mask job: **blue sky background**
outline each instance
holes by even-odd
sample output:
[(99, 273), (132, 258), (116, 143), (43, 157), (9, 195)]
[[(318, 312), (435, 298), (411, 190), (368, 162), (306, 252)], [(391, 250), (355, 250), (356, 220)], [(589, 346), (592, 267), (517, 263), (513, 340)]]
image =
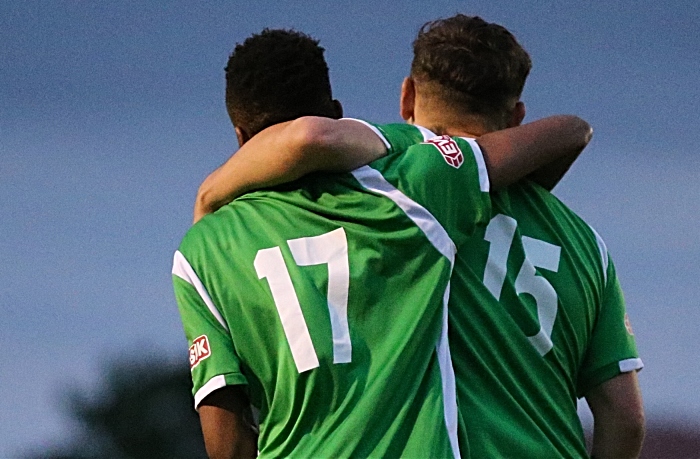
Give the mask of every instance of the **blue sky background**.
[(534, 66), (523, 96), (530, 120), (556, 113), (577, 113), (596, 128), (593, 142), (555, 193), (601, 232), (616, 263), (646, 369), (640, 375), (649, 420), (676, 418), (700, 427), (700, 366), (697, 362), (700, 315), (700, 172), (698, 116), (700, 64), (700, 5), (696, 0), (657, 2), (641, 0), (624, 7), (618, 2), (522, 1), (510, 6), (482, 1), (391, 2), (359, 0), (351, 2), (184, 2), (115, 1), (110, 2), (7, 0), (0, 3), (0, 322), (0, 344), (5, 356), (0, 372), (0, 457), (10, 457), (26, 447), (52, 444), (70, 433), (71, 426), (62, 410), (61, 393), (75, 384), (89, 389), (99, 379), (109, 359), (120, 354), (136, 361), (151, 355), (185, 355), (186, 346), (172, 292), (170, 273), (172, 255), (190, 223), (193, 198), (200, 181), (237, 147), (225, 110), (223, 68), (233, 45), (265, 27), (293, 27), (317, 37), (326, 49), (335, 96), (344, 103), (346, 115), (384, 122), (397, 122), (400, 80), (408, 73), (412, 40), (422, 22), (462, 11), (507, 26), (531, 54)]

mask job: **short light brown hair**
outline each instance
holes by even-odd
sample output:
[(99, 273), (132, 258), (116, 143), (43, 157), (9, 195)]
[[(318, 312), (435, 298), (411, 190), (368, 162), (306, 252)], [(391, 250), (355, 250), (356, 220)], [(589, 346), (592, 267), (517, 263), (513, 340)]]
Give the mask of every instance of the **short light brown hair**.
[(531, 67), (530, 57), (509, 31), (500, 25), (487, 22), (480, 18), (458, 14), (452, 17), (429, 22), (422, 26), (413, 44), (414, 54), (411, 70), (411, 75), (417, 83), (427, 83), (435, 96), (467, 113), (485, 117), (500, 124), (512, 107), (512, 101), (519, 99)]

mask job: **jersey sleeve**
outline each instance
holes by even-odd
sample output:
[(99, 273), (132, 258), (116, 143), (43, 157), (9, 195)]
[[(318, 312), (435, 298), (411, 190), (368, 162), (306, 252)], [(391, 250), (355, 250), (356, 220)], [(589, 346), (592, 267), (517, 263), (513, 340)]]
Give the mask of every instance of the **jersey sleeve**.
[(183, 326), (189, 347), (189, 360), (193, 384), (193, 393), (195, 401), (195, 409), (198, 409), (200, 402), (213, 391), (228, 385), (248, 384), (241, 370), (240, 360), (234, 348), (227, 325), (213, 304), (204, 286), (183, 255), (176, 251), (172, 274), (174, 290)]
[(633, 333), (626, 313), (623, 293), (620, 286), (612, 260), (609, 260), (607, 268), (607, 280), (600, 310), (596, 320), (586, 356), (578, 378), (578, 396), (582, 397), (591, 389), (620, 374), (626, 372), (640, 370), (644, 365), (639, 358)]

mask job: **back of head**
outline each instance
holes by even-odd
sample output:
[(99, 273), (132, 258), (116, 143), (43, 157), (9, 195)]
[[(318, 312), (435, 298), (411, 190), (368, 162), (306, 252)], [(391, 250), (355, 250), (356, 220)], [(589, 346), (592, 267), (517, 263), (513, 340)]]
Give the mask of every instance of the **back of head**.
[(459, 14), (452, 17), (425, 23), (413, 44), (414, 54), (410, 76), (431, 96), (464, 113), (480, 116), (501, 127), (515, 104), (519, 99), (531, 67), (530, 57), (508, 30), (499, 25), (487, 22), (480, 18)]
[(328, 68), (323, 55), (325, 49), (318, 45), (318, 41), (305, 34), (293, 30), (264, 29), (261, 33), (252, 35), (236, 47), (230, 56), (226, 69), (226, 105), (233, 124), (252, 136), (271, 125), (308, 115), (332, 117), (340, 117), (332, 96)]

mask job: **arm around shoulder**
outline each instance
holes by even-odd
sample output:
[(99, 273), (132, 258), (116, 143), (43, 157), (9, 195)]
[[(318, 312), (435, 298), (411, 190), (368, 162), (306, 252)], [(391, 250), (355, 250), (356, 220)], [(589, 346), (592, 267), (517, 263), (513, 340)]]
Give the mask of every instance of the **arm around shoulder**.
[(246, 192), (289, 182), (315, 171), (347, 172), (383, 156), (387, 152), (384, 143), (368, 126), (355, 120), (318, 117), (302, 117), (295, 120), (271, 126), (251, 138), (224, 164), (206, 178), (199, 188), (195, 203), (194, 218), (195, 222)]
[(585, 396), (594, 418), (593, 455), (596, 459), (613, 458), (638, 458), (641, 451), (645, 432), (645, 419), (642, 398), (636, 371), (630, 371), (619, 375), (590, 390)]
[(506, 186), (526, 176), (548, 189), (553, 188), (592, 138), (592, 128), (585, 120), (573, 115), (556, 115), (519, 126), (494, 132), (481, 136), (477, 140), (483, 151), (489, 174), (491, 185), (494, 189)]

